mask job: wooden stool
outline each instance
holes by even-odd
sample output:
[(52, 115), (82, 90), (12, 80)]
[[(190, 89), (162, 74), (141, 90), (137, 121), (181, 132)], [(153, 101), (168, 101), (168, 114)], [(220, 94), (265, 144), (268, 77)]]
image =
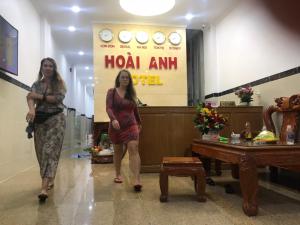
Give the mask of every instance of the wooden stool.
[(165, 203), (168, 199), (168, 175), (174, 176), (178, 175), (191, 176), (194, 178), (194, 184), (195, 190), (197, 194), (197, 200), (201, 202), (205, 202), (206, 200), (205, 195), (204, 197), (205, 191), (205, 173), (203, 168), (202, 163), (198, 158), (194, 157), (163, 157), (160, 173), (160, 186), (161, 192), (160, 201)]

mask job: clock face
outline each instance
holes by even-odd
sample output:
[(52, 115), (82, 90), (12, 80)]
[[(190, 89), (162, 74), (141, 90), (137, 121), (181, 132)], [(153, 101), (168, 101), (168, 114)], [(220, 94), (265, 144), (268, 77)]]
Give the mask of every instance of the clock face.
[(107, 29), (104, 29), (100, 31), (99, 36), (102, 41), (108, 42), (112, 40), (113, 38), (113, 34), (111, 30)]
[(153, 35), (153, 39), (156, 44), (163, 44), (164, 43), (166, 38), (165, 39), (165, 35), (161, 32), (157, 32)]
[(168, 38), (171, 44), (175, 45), (179, 45), (181, 41), (181, 37), (179, 33), (175, 32), (174, 32), (170, 33), (170, 34)]
[(122, 31), (120, 31), (119, 34), (119, 40), (124, 43), (127, 43), (131, 41), (132, 37), (132, 36), (131, 32), (124, 30)]
[(136, 33), (136, 38), (137, 42), (141, 43), (139, 44), (144, 44), (148, 42), (149, 36), (148, 38), (148, 33), (147, 33), (143, 31), (140, 31)]

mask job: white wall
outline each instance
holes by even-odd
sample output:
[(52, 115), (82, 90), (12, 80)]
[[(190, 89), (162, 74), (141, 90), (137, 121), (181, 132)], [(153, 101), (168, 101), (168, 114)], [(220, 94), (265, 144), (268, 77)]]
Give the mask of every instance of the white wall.
[(86, 90), (86, 85), (84, 81), (85, 80), (80, 79), (80, 77), (77, 73), (78, 69), (75, 67), (72, 68), (72, 73), (67, 73), (69, 78), (65, 79), (66, 83), (70, 84), (68, 88), (68, 95), (65, 102), (69, 104), (68, 107), (75, 108), (76, 110), (76, 114), (79, 115), (84, 114), (88, 117), (92, 117), (94, 113), (94, 101), (93, 96), (89, 95)]
[(204, 33), (205, 53), (205, 80), (206, 84), (205, 95), (215, 92), (219, 92), (287, 70), (296, 67), (300, 65), (300, 43), (299, 34), (292, 33), (272, 16), (266, 8), (261, 4), (259, 0), (242, 0), (225, 18), (215, 25), (211, 25)]
[(38, 14), (30, 2), (26, 0), (18, 1), (20, 0), (0, 0), (0, 14), (19, 31), (18, 54), (19, 67), (18, 76), (10, 75), (14, 78), (25, 84), (30, 86), (36, 78), (42, 53), (40, 45), (41, 41), (40, 36), (41, 38), (40, 18)]
[(86, 86), (85, 87), (85, 115), (90, 118), (91, 118), (94, 113), (94, 96), (89, 93), (88, 94), (87, 88), (91, 88)]
[(72, 74), (70, 71), (70, 66), (64, 54), (56, 43), (53, 37), (50, 25), (46, 19), (42, 17), (41, 22), (41, 31), (42, 29), (41, 38), (41, 48), (43, 57), (51, 57), (55, 59), (57, 63), (59, 73), (60, 73), (66, 84), (67, 89), (67, 93), (65, 97), (64, 104), (68, 107), (75, 108), (74, 103), (73, 93), (72, 80)]
[(213, 24), (208, 28), (209, 29), (204, 31), (204, 81), (205, 85), (204, 90), (204, 95), (210, 94), (213, 93), (218, 92), (219, 88), (219, 76), (217, 63), (217, 59), (216, 38), (216, 28)]
[[(27, 170), (37, 165), (32, 139), (27, 139), (25, 131), (27, 124), (25, 120), (26, 113), (28, 112), (28, 107), (26, 103), (26, 97), (27, 91), (15, 85), (0, 79), (0, 88), (2, 91), (0, 95), (0, 104), (4, 106), (0, 112), (0, 156), (0, 184), (17, 174)], [(41, 34), (40, 17), (30, 2), (26, 0), (19, 1), (17, 0), (0, 0), (0, 14), (19, 31), (19, 42), (18, 49), (19, 54), (18, 58), (19, 62), (19, 76), (9, 75), (12, 77), (29, 86), (33, 83), (37, 76), (41, 57), (42, 57), (41, 40)]]
[[(49, 56), (55, 58), (57, 62), (59, 71), (66, 82), (68, 89), (73, 90), (67, 93), (65, 104), (69, 107), (75, 105), (76, 96), (72, 93), (76, 92), (72, 82), (72, 75), (69, 71), (69, 66), (66, 58), (55, 42), (52, 35), (49, 23), (42, 17), (36, 11), (30, 0), (0, 0), (0, 14), (19, 31), (19, 44), (18, 48), (19, 52), (19, 76), (9, 75), (30, 87), (37, 77), (41, 59)], [(4, 80), (0, 79), (0, 104), (4, 106), (0, 112), (0, 181), (0, 185), (8, 179), (33, 167), (38, 166), (34, 150), (33, 140), (26, 137), (25, 129), (27, 125), (25, 118), (28, 108), (26, 101), (26, 95), (28, 92), (24, 89)], [(84, 108), (85, 102), (79, 100), (77, 103), (79, 108)], [(80, 90), (84, 87), (78, 86)]]
[[(51, 57), (55, 59), (57, 63), (59, 71), (66, 83), (67, 89), (67, 94), (64, 102), (67, 107), (76, 108), (79, 114), (83, 113), (87, 115), (86, 111), (90, 112), (93, 108), (90, 102), (86, 103), (84, 100), (86, 96), (80, 96), (84, 89), (84, 86), (77, 80), (76, 85), (73, 81), (73, 75), (69, 70), (70, 66), (64, 54), (56, 43), (53, 37), (50, 25), (45, 18), (41, 17), (29, 0), (24, 0), (20, 1), (16, 0), (2, 0), (0, 3), (0, 14), (19, 31), (19, 47), (18, 45), (19, 53), (18, 57), (19, 65), (19, 69), (18, 76), (7, 74), (10, 76), (29, 86), (35, 81), (37, 77), (41, 59), (45, 57)], [(79, 91), (75, 91), (77, 87)]]

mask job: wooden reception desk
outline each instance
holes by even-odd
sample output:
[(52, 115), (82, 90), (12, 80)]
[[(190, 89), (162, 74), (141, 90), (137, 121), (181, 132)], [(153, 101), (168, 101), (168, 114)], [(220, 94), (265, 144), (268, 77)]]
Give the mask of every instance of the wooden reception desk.
[[(141, 158), (141, 172), (159, 172), (160, 164), (163, 157), (168, 156), (183, 156), (191, 152), (191, 145), (194, 138), (200, 138), (200, 132), (194, 128), (195, 107), (171, 107), (140, 107), (139, 110), (142, 121), (142, 131), (140, 135), (140, 142), (139, 146)], [(262, 107), (256, 106), (258, 107), (222, 107), (218, 108), (218, 112), (229, 118), (229, 126), (224, 129), (221, 133), (221, 135), (229, 137), (232, 130), (239, 134), (244, 128), (245, 122), (248, 121), (251, 123), (252, 130), (260, 130), (262, 126)]]

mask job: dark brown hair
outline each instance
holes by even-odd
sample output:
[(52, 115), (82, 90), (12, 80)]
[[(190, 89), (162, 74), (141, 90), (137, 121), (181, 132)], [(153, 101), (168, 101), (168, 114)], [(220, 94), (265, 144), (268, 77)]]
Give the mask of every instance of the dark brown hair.
[(43, 78), (42, 69), (43, 65), (45, 61), (49, 61), (53, 66), (53, 75), (51, 81), (51, 87), (52, 91), (56, 92), (62, 90), (62, 91), (66, 91), (66, 87), (64, 82), (61, 76), (58, 72), (57, 69), (57, 65), (54, 59), (49, 57), (48, 57), (41, 60), (39, 72), (38, 77), (38, 81), (39, 81)]
[(134, 88), (132, 79), (131, 74), (128, 70), (122, 69), (124, 70), (119, 71), (119, 72), (115, 80), (115, 88), (120, 87), (120, 83), (119, 79), (122, 72), (126, 72), (128, 75), (129, 79), (129, 83), (126, 90), (125, 97), (127, 99), (136, 103), (137, 102), (137, 98), (135, 89)]

